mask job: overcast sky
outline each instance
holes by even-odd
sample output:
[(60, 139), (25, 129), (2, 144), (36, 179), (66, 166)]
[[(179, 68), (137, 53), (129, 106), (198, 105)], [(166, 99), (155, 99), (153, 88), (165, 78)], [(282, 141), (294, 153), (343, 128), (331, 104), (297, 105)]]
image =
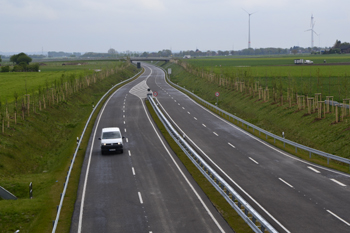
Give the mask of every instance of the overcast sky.
[(164, 49), (170, 49), (174, 51), (198, 49), (202, 51), (211, 50), (240, 50), (248, 47), (248, 15), (242, 8), (251, 13), (256, 12), (251, 17), (251, 48), (257, 48), (276, 47), (289, 48), (293, 46), (311, 47), (311, 33), (304, 31), (310, 28), (311, 15), (314, 15), (315, 24), (314, 29), (320, 36), (314, 36), (314, 46), (332, 46), (336, 39), (346, 42), (350, 42), (350, 0), (194, 0), (61, 0), (57, 1), (49, 0), (0, 0), (0, 52), (26, 52), (43, 51), (88, 52), (107, 52), (109, 48), (113, 48), (120, 52), (128, 50), (133, 51), (158, 51)]

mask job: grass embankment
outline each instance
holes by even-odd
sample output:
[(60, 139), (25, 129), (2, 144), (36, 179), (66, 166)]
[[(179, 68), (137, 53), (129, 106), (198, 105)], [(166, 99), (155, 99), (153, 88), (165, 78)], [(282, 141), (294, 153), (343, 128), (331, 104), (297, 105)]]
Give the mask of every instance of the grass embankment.
[[(193, 91), (197, 95), (213, 104), (216, 102), (215, 92), (220, 92), (219, 103), (219, 107), (259, 127), (278, 135), (284, 132), (287, 139), (297, 142), (301, 144), (346, 158), (350, 158), (350, 143), (348, 139), (350, 135), (350, 118), (346, 116), (342, 122), (335, 124), (335, 113), (326, 114), (326, 119), (317, 119), (317, 113), (313, 113), (309, 115), (307, 109), (298, 111), (295, 104), (290, 109), (287, 102), (282, 106), (272, 101), (264, 102), (257, 97), (253, 97), (231, 89), (211, 83), (200, 77), (188, 73), (181, 67), (173, 63), (167, 63), (163, 68), (172, 68), (171, 80), (181, 86), (186, 87), (186, 89)], [(301, 150), (295, 153), (295, 148), (288, 147), (284, 148), (282, 143), (276, 141), (275, 145), (273, 139), (267, 139), (268, 142), (306, 160), (307, 160), (345, 172), (349, 172), (349, 166), (332, 161), (327, 165), (327, 160), (314, 154), (310, 160), (309, 154)], [(256, 131), (253, 133), (252, 129), (248, 129), (249, 132), (265, 140), (266, 138), (264, 134), (259, 135)], [(239, 123), (238, 126), (242, 127)], [(245, 126), (243, 128), (247, 130)]]
[[(111, 86), (134, 75), (137, 71), (134, 66), (129, 66), (73, 94), (66, 100), (26, 117), (25, 121), (21, 121), (16, 125), (11, 124), (10, 129), (6, 129), (5, 135), (0, 134), (0, 184), (19, 198), (15, 201), (0, 200), (0, 232), (14, 232), (18, 230), (22, 232), (52, 232), (52, 222), (55, 218), (61, 194), (67, 173), (76, 145), (76, 137), (80, 136), (92, 109), (92, 103), (96, 103)], [(73, 171), (71, 175), (57, 232), (69, 232), (71, 217), (74, 207), (82, 162), (84, 158), (84, 154), (92, 124), (90, 124), (85, 136), (79, 153), (76, 158)], [(29, 182), (33, 182), (33, 199), (29, 199)]]
[(168, 144), (184, 165), (194, 179), (211, 201), (218, 211), (228, 223), (236, 233), (242, 233), (253, 232), (252, 230), (245, 222), (220, 194), (206, 178), (202, 174), (198, 169), (181, 149), (173, 139), (167, 131), (165, 127), (157, 116), (148, 100), (146, 104), (151, 115), (154, 121), (159, 129), (163, 135)]

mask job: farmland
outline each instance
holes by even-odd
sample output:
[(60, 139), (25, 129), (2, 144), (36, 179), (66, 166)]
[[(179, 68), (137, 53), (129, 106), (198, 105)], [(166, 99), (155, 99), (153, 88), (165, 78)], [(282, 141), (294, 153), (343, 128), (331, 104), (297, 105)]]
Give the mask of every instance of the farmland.
[(80, 63), (77, 60), (76, 65), (63, 65), (62, 66), (63, 62), (48, 62), (40, 66), (41, 72), (18, 72), (0, 73), (0, 99), (3, 103), (7, 100), (9, 102), (14, 102), (14, 93), (16, 92), (20, 96), (31, 93), (37, 93), (39, 88), (51, 88), (54, 83), (62, 80), (66, 81), (68, 79), (72, 77), (77, 78), (95, 73), (95, 70), (102, 69), (110, 68), (116, 65), (116, 61), (91, 61), (87, 62), (85, 61)]
[[(299, 57), (288, 56), (286, 57), (246, 58), (228, 58), (210, 59), (206, 58), (200, 59), (196, 59), (182, 60), (186, 68), (190, 72), (194, 72), (202, 75), (206, 74), (227, 80), (231, 82), (236, 81), (243, 81), (250, 84), (258, 82), (260, 86), (271, 89), (276, 87), (280, 82), (285, 95), (289, 91), (301, 95), (314, 96), (314, 93), (323, 93), (324, 96), (334, 96), (335, 100), (340, 101), (343, 99), (350, 97), (350, 82), (348, 78), (350, 75), (350, 55), (340, 55), (336, 56), (319, 56), (301, 57), (304, 59), (311, 59), (316, 64), (310, 65), (293, 65), (293, 61)], [(323, 60), (327, 60), (327, 65), (323, 64)], [(346, 65), (338, 65), (342, 63), (349, 63)]]

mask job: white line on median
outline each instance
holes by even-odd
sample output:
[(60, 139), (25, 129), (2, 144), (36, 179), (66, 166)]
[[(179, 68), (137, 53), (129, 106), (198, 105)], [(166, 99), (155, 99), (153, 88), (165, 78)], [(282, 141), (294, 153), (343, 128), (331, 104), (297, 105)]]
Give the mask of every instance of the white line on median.
[(317, 170), (312, 167), (308, 166), (307, 168), (308, 168), (313, 171), (317, 173), (319, 173), (321, 172)]
[(216, 132), (213, 132), (214, 135), (219, 136)]
[(253, 159), (254, 158), (249, 157), (249, 159), (253, 161), (254, 163), (259, 164), (258, 162)]
[(331, 214), (335, 217), (337, 218), (344, 223), (349, 226), (350, 226), (350, 223), (347, 222), (335, 214), (329, 210), (326, 211)]
[(343, 186), (344, 188), (346, 185), (334, 179), (329, 179), (331, 180), (339, 185)]
[(280, 180), (287, 185), (292, 188), (294, 188), (294, 187), (282, 179), (280, 177), (279, 180)]
[(142, 197), (140, 192), (138, 192), (139, 199), (141, 204), (143, 204), (143, 202)]
[(235, 146), (230, 143), (228, 143), (231, 147), (235, 148)]
[(135, 175), (135, 171), (134, 167), (132, 167), (132, 171), (133, 175)]

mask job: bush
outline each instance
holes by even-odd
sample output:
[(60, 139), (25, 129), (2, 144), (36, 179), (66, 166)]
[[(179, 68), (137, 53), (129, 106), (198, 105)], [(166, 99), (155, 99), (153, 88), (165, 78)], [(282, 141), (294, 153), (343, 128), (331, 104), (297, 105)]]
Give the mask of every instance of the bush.
[(18, 64), (20, 65), (15, 65), (12, 71), (15, 72), (38, 72), (39, 70), (39, 64), (37, 63), (35, 63), (31, 65), (27, 65), (27, 64), (22, 62), (22, 63)]
[(8, 66), (2, 66), (1, 68), (1, 72), (9, 72), (10, 71), (10, 67)]

